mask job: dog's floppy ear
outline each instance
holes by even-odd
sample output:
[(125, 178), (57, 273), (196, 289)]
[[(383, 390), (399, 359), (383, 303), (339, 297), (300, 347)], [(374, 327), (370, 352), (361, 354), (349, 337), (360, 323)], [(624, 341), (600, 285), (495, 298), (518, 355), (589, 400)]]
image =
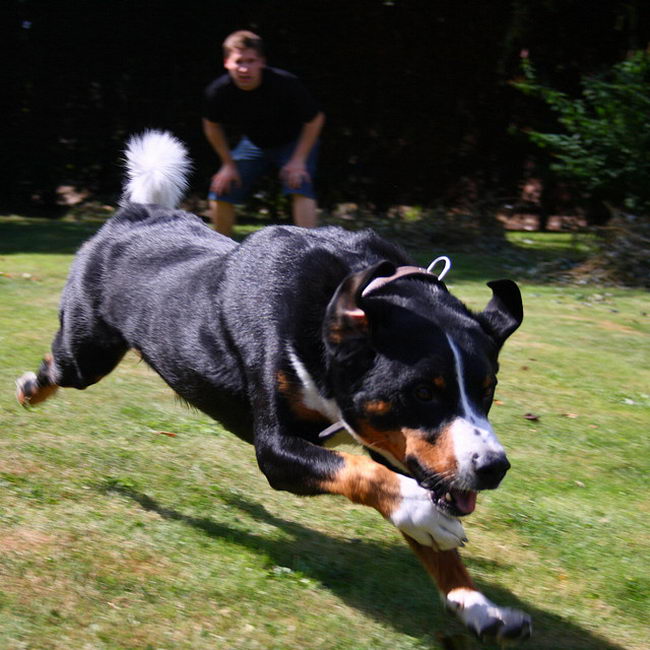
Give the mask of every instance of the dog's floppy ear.
[(520, 290), (515, 282), (511, 280), (503, 279), (486, 283), (492, 290), (493, 296), (483, 312), (478, 314), (479, 320), (484, 328), (494, 339), (500, 348), (505, 341), (520, 325), (523, 319), (523, 308)]
[(360, 272), (354, 273), (346, 277), (337, 288), (327, 308), (324, 322), (323, 335), (328, 348), (334, 348), (344, 343), (368, 337), (369, 327), (367, 314), (360, 306), (361, 295), (370, 282), (378, 277), (389, 276), (395, 272), (395, 266), (387, 261), (383, 261)]

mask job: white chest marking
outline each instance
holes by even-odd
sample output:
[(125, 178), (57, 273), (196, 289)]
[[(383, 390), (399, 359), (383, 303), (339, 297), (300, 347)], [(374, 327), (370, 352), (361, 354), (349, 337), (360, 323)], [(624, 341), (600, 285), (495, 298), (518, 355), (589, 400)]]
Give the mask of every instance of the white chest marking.
[(327, 399), (322, 396), (310, 374), (293, 349), (289, 349), (289, 357), (292, 365), (302, 385), (302, 402), (306, 408), (317, 411), (333, 423), (341, 419), (341, 414), (336, 402), (332, 399)]
[[(331, 399), (327, 399), (322, 396), (310, 374), (293, 349), (290, 348), (288, 353), (292, 365), (296, 373), (302, 384), (302, 401), (305, 407), (320, 413), (332, 422), (342, 422), (350, 436), (360, 445), (367, 446), (365, 442), (349, 424), (343, 419), (342, 414), (335, 400)], [(382, 455), (391, 463), (395, 466), (405, 471), (409, 470), (396, 458), (389, 452), (373, 447), (373, 449)], [(334, 441), (331, 441), (331, 445), (334, 446)]]

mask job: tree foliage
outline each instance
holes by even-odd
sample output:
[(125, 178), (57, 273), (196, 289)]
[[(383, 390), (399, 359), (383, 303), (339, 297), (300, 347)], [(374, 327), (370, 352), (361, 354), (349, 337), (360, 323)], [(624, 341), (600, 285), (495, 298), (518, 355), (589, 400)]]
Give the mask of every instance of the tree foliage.
[(541, 98), (558, 117), (563, 132), (556, 133), (530, 132), (529, 136), (535, 144), (552, 152), (555, 162), (550, 166), (558, 175), (572, 180), (586, 194), (606, 202), (613, 217), (602, 231), (602, 238), (598, 253), (588, 262), (589, 272), (600, 278), (622, 283), (650, 286), (650, 150), (650, 55), (645, 51), (638, 51), (601, 74), (584, 76), (581, 97), (571, 97), (566, 93), (541, 84), (533, 65), (527, 58), (523, 59), (524, 80), (516, 84), (520, 90)]
[(525, 80), (515, 85), (523, 91), (541, 98), (557, 115), (563, 131), (558, 133), (544, 133), (533, 130), (528, 135), (534, 143), (549, 150), (555, 156), (551, 168), (559, 175), (570, 179), (586, 192), (636, 214), (650, 215), (650, 85), (650, 54), (641, 50), (603, 73), (582, 77), (582, 96), (574, 99), (566, 93), (541, 84), (531, 61), (527, 58), (521, 59)]
[(62, 183), (109, 195), (119, 191), (121, 149), (126, 136), (148, 127), (171, 129), (188, 144), (196, 167), (192, 188), (202, 196), (219, 162), (202, 135), (200, 123), (203, 87), (222, 70), (220, 45), (227, 33), (247, 27), (262, 34), (267, 44), (269, 63), (298, 74), (321, 101), (328, 119), (322, 141), (318, 186), (323, 205), (350, 202), (382, 208), (402, 204), (431, 207), (471, 191), (479, 194), (514, 195), (526, 160), (537, 153), (527, 139), (510, 135), (523, 126), (545, 127), (545, 110), (508, 85), (518, 71), (520, 49), (528, 48), (548, 78), (571, 92), (582, 74), (619, 60), (632, 43), (650, 40), (650, 6), (642, 0), (614, 0), (608, 3), (585, 3), (580, 0), (494, 0), (490, 2), (426, 0), (285, 0), (281, 2), (228, 0), (169, 2), (121, 0), (82, 3), (77, 0), (4, 0), (0, 5), (2, 59), (0, 104), (5, 130), (0, 156), (4, 157), (0, 179), (0, 201), (46, 199)]

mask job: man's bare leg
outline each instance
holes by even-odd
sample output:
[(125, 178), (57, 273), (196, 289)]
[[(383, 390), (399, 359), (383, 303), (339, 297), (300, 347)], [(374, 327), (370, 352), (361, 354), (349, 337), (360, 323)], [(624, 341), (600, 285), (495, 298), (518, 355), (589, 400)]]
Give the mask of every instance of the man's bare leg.
[(209, 200), (209, 213), (210, 219), (216, 231), (226, 236), (231, 237), (235, 218), (235, 206), (231, 203), (221, 201)]
[(292, 209), (294, 224), (306, 228), (312, 228), (316, 227), (318, 222), (317, 213), (317, 204), (315, 200), (304, 195), (298, 194), (292, 194)]

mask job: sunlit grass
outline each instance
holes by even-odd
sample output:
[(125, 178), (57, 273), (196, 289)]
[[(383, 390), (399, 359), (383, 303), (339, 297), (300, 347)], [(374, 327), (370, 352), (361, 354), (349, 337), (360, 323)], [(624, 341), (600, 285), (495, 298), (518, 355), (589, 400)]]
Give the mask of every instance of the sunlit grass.
[[(23, 371), (36, 368), (56, 329), (58, 298), (73, 252), (93, 228), (85, 224), (0, 219), (0, 541), (0, 648), (188, 648), (448, 648), (454, 642), (476, 647), (440, 606), (436, 591), (393, 529), (374, 512), (333, 497), (303, 498), (270, 490), (256, 466), (253, 450), (204, 416), (182, 406), (160, 380), (131, 354), (114, 374), (84, 392), (62, 390), (55, 399), (28, 412), (13, 399), (13, 380)], [(447, 279), (451, 290), (478, 310), (489, 300), (488, 280), (509, 275), (521, 278), (526, 312), (524, 324), (504, 348), (493, 423), (514, 465), (500, 490), (482, 494), (477, 512), (465, 522), (470, 544), (462, 553), (482, 589), (497, 602), (529, 610), (536, 625), (529, 649), (639, 649), (646, 647), (650, 545), (647, 530), (648, 424), (650, 420), (650, 301), (643, 291), (533, 282), (520, 269), (538, 262), (550, 250), (571, 250), (570, 236), (527, 234), (514, 237), (516, 258), (419, 249), (422, 262), (444, 252), (453, 256), (454, 267)]]

